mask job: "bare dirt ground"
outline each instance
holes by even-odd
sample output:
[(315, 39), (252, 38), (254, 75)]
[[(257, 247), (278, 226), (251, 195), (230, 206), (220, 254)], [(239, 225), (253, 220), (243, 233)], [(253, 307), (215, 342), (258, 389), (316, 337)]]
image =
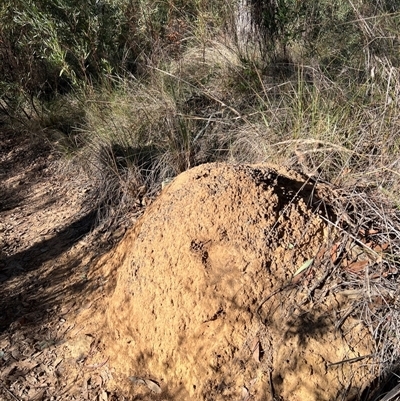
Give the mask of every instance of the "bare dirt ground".
[[(17, 135), (13, 132), (3, 132), (0, 137), (0, 311), (0, 400), (105, 400), (118, 398), (103, 390), (103, 380), (100, 375), (87, 375), (87, 370), (97, 371), (93, 368), (87, 368), (87, 356), (77, 355), (81, 351), (68, 344), (67, 339), (74, 330), (73, 316), (82, 309), (90, 307), (91, 284), (87, 279), (88, 267), (98, 256), (109, 248), (121, 232), (104, 235), (95, 229), (96, 215), (91, 199), (92, 183), (73, 172), (60, 171), (60, 164), (47, 143), (26, 134)], [(93, 337), (88, 344), (93, 354), (94, 344)]]

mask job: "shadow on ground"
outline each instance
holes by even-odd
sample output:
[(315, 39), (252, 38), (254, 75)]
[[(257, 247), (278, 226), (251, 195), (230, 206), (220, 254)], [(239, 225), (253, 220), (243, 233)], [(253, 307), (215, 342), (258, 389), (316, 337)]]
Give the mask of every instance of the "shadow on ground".
[[(42, 315), (56, 300), (60, 301), (65, 297), (67, 292), (72, 293), (84, 290), (83, 283), (69, 287), (65, 285), (71, 277), (75, 266), (79, 265), (80, 260), (74, 260), (73, 265), (69, 262), (64, 265), (60, 265), (53, 269), (41, 272), (33, 272), (51, 260), (56, 261), (58, 257), (73, 247), (79, 240), (93, 229), (96, 219), (96, 212), (91, 210), (49, 239), (40, 242), (27, 249), (3, 259), (1, 263), (4, 267), (2, 271), (3, 280), (2, 287), (6, 286), (10, 281), (14, 279), (15, 284), (10, 286), (13, 291), (5, 291), (0, 302), (0, 306), (3, 312), (0, 318), (0, 332), (4, 331), (15, 321), (28, 313), (33, 312), (37, 315)], [(58, 288), (62, 293), (53, 292), (50, 298), (45, 289)]]
[(0, 212), (13, 209), (19, 206), (26, 198), (31, 187), (39, 180), (43, 180), (44, 171), (48, 166), (48, 159), (51, 154), (51, 145), (44, 140), (25, 133), (17, 133), (11, 130), (5, 130), (0, 133), (0, 178), (1, 182), (0, 189)]

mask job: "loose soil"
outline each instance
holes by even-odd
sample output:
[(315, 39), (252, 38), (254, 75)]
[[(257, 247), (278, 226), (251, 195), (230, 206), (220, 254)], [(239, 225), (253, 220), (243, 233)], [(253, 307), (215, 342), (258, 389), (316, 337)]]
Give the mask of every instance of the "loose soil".
[(90, 306), (92, 289), (87, 277), (90, 265), (102, 253), (111, 247), (122, 233), (101, 233), (99, 229), (95, 230), (96, 216), (92, 201), (93, 183), (73, 169), (68, 171), (48, 143), (31, 135), (2, 131), (0, 138), (0, 305), (0, 400), (75, 400), (94, 399), (103, 393), (110, 399), (112, 393), (104, 393), (103, 384), (87, 377), (85, 367), (74, 358), (79, 349), (79, 345), (69, 345), (67, 338), (75, 326), (73, 317), (79, 310)]
[(9, 400), (271, 400), (324, 400), (357, 398), (372, 379), (367, 357), (374, 352), (368, 329), (352, 314), (348, 298), (340, 297), (330, 290), (337, 284), (326, 273), (335, 266), (332, 252), (336, 235), (322, 217), (325, 189), (306, 182), (302, 176), (271, 166), (237, 166), (214, 164), (197, 167), (177, 177), (148, 208), (137, 222), (138, 209), (131, 214), (118, 232), (101, 232), (95, 225), (95, 211), (90, 204), (92, 184), (74, 172), (66, 173), (45, 144), (9, 133), (0, 140), (2, 193), (0, 203), (1, 242), (0, 279), (1, 302), (0, 339), (0, 399)]
[[(105, 360), (114, 370), (112, 384), (127, 396), (136, 399), (237, 400), (270, 400), (277, 399), (290, 401), (348, 399), (359, 396), (372, 378), (364, 357), (374, 352), (369, 331), (360, 321), (349, 316), (341, 322), (341, 318), (349, 309), (349, 302), (336, 296), (327, 289), (320, 290), (319, 298), (312, 301), (309, 294), (323, 283), (324, 272), (329, 268), (325, 256), (335, 234), (313, 208), (321, 204), (318, 191), (313, 185), (304, 183), (303, 177), (268, 166), (234, 166), (223, 164), (210, 164), (195, 168), (177, 177), (146, 212), (111, 254), (104, 256), (92, 273), (93, 277), (103, 277), (103, 298), (94, 309), (83, 314), (79, 320), (87, 333), (97, 329)], [(313, 261), (313, 266), (301, 281), (295, 272)]]

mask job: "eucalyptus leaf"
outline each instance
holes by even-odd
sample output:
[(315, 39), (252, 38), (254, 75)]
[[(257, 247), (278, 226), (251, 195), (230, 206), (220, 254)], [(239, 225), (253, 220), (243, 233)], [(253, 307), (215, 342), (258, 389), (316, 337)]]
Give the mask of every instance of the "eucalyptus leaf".
[(314, 258), (311, 258), (302, 264), (300, 268), (294, 273), (293, 277), (297, 276), (298, 275), (311, 266), (314, 261)]

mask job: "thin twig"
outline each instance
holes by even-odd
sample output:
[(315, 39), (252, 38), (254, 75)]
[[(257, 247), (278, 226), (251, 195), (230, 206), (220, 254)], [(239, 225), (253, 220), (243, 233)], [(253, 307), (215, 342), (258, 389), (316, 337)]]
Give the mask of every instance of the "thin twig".
[(269, 383), (271, 396), (271, 400), (275, 400), (275, 393), (273, 385), (272, 374), (271, 368), (269, 371)]
[(398, 396), (400, 393), (400, 384), (398, 384), (380, 400), (383, 401), (390, 401), (394, 399), (394, 397)]
[(16, 396), (8, 389), (2, 384), (0, 383), (2, 387), (14, 400), (19, 401), (21, 400)]
[(378, 257), (382, 256), (367, 245), (350, 233), (342, 228), (337, 224), (324, 217), (323, 215), (318, 216), (329, 224), (333, 225), (336, 228), (345, 233), (361, 247), (370, 252), (376, 257)]
[(262, 300), (258, 306), (256, 310), (256, 313), (261, 317), (259, 312), (263, 305), (271, 298), (277, 294), (283, 291), (288, 288), (293, 287), (297, 284), (295, 283), (294, 283), (290, 281), (290, 282), (284, 285), (278, 289), (274, 291)]
[(330, 363), (327, 364), (328, 367), (341, 365), (345, 363), (352, 363), (357, 362), (364, 359), (369, 358), (376, 356), (376, 354), (375, 353), (367, 355), (358, 357), (343, 360), (338, 362)]
[(273, 143), (269, 146), (276, 146), (292, 144), (301, 144), (305, 145), (308, 144), (327, 145), (334, 149), (347, 153), (352, 154), (356, 154), (361, 157), (361, 154), (357, 154), (355, 151), (348, 149), (344, 147), (330, 142), (314, 139), (290, 139), (292, 140), (288, 140), (277, 142), (278, 143)]

